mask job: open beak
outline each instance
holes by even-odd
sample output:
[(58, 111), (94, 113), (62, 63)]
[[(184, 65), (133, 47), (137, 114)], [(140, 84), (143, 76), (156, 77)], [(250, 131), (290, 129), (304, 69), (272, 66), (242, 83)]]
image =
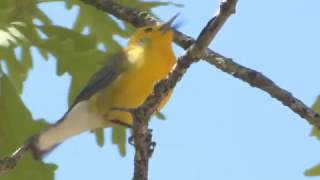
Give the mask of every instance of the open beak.
[(178, 13), (175, 15), (165, 23), (161, 26), (160, 31), (163, 33), (167, 32), (168, 30), (172, 29), (172, 25), (175, 20), (179, 15), (181, 13)]

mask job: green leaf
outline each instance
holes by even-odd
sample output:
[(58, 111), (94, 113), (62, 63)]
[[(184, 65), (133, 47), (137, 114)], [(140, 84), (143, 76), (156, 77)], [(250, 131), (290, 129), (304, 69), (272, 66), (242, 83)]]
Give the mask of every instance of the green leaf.
[[(29, 38), (33, 38), (33, 26), (22, 21), (13, 21), (5, 25), (4, 23), (0, 29), (0, 59), (4, 60), (4, 61), (7, 66), (8, 74), (10, 79), (14, 85), (18, 93), (22, 93), (22, 85), (26, 78), (29, 71), (32, 67), (32, 57), (30, 54), (30, 42), (31, 42)], [(15, 48), (20, 47), (18, 46), (22, 47), (22, 58), (20, 59), (17, 58), (15, 52)]]
[(158, 119), (162, 120), (166, 120), (166, 116), (162, 113), (160, 112), (156, 112), (155, 115)]
[(0, 29), (0, 48), (1, 46), (4, 47), (9, 47), (11, 43), (16, 43), (16, 41), (14, 37), (9, 33), (7, 31), (3, 30)]
[[(305, 176), (320, 176), (320, 164), (317, 165), (305, 171)], [(318, 96), (316, 100), (312, 106), (312, 108), (315, 112), (320, 113), (320, 96)], [(320, 140), (320, 132), (317, 128), (313, 127), (311, 132), (310, 136), (314, 136), (315, 137), (319, 140)]]
[(33, 64), (32, 63), (32, 59), (30, 49), (28, 46), (22, 46), (22, 53), (21, 60), (20, 60), (22, 65), (26, 68), (29, 69), (31, 69)]
[(316, 165), (313, 167), (305, 171), (304, 175), (307, 176), (320, 176), (320, 164)]
[(319, 141), (320, 139), (320, 131), (317, 129), (313, 127), (311, 132), (310, 136), (315, 136)]
[(96, 141), (99, 147), (103, 147), (105, 142), (104, 137), (104, 130), (103, 128), (99, 128), (94, 130), (91, 132), (95, 133), (95, 135)]
[(41, 48), (42, 48), (50, 52), (53, 56), (57, 58), (57, 74), (61, 75), (64, 73), (69, 73), (72, 78), (71, 87), (69, 93), (69, 104), (71, 103), (79, 92), (85, 85), (92, 74), (98, 70), (103, 64), (103, 62), (107, 56), (107, 54), (97, 49), (97, 42), (95, 38), (90, 35), (83, 35), (77, 32), (71, 31), (65, 28), (57, 26), (42, 26), (38, 28), (40, 28), (44, 33), (48, 35), (48, 40), (41, 42)]
[(22, 32), (20, 32), (19, 27), (19, 26), (22, 27), (26, 25), (22, 22), (18, 22), (18, 21), (16, 22), (11, 22), (10, 24), (6, 25), (2, 25), (2, 27), (0, 27), (0, 47), (4, 47), (7, 48), (11, 46), (12, 47), (13, 47), (18, 44), (19, 41), (25, 41), (26, 39)]
[(118, 0), (117, 2), (125, 6), (126, 6), (137, 9), (142, 10), (149, 11), (153, 8), (161, 6), (165, 6), (172, 5), (178, 7), (183, 7), (183, 5), (181, 4), (169, 2), (150, 1), (144, 2), (143, 2), (139, 0)]
[[(44, 128), (47, 124), (43, 121), (33, 121), (30, 113), (25, 106), (21, 100), (17, 92), (12, 83), (6, 75), (2, 74), (0, 81), (0, 148), (0, 157), (4, 157), (12, 153), (16, 148), (20, 146), (33, 134)], [(45, 179), (48, 180), (53, 179), (56, 166), (51, 164), (45, 164), (39, 161), (35, 161), (31, 156), (31, 154), (26, 154), (19, 162), (16, 168), (9, 172), (1, 176), (1, 180), (17, 180), (24, 179), (41, 180)]]
[(34, 15), (33, 19), (37, 19), (41, 21), (44, 25), (51, 25), (52, 23), (51, 19), (42, 11), (40, 9), (36, 8), (35, 10), (34, 8), (33, 17)]
[(117, 144), (118, 146), (119, 152), (121, 156), (125, 156), (126, 154), (126, 141), (127, 143), (126, 136), (127, 138), (126, 133), (126, 128), (123, 127), (118, 125), (114, 125), (112, 129), (112, 142), (113, 144)]
[(79, 15), (75, 21), (73, 29), (78, 32), (81, 33), (86, 27), (88, 28), (90, 32), (88, 33), (97, 39), (99, 43), (103, 43), (107, 48), (109, 52), (114, 52), (119, 51), (120, 47), (119, 43), (116, 42), (113, 38), (114, 35), (119, 35), (122, 37), (128, 37), (129, 35), (125, 30), (121, 29), (117, 23), (109, 16), (104, 12), (100, 11), (93, 7), (85, 4), (79, 1), (72, 1), (80, 7)]
[(315, 111), (320, 113), (320, 96), (318, 96), (315, 102), (312, 106), (312, 109)]
[(9, 77), (14, 86), (16, 90), (19, 94), (22, 92), (22, 84), (26, 77), (28, 69), (26, 68), (19, 62), (14, 53), (13, 50), (5, 48), (0, 48), (0, 59), (4, 59), (8, 60), (4, 62), (6, 62)]
[(70, 10), (73, 6), (75, 3), (73, 1), (67, 0), (69, 1), (65, 1), (65, 3), (66, 9)]
[[(316, 100), (312, 106), (312, 108), (315, 112), (320, 113), (320, 96), (318, 96)], [(320, 139), (320, 132), (317, 128), (313, 127), (310, 135), (316, 137), (319, 141)]]
[(18, 27), (10, 26), (8, 27), (7, 28), (8, 32), (16, 39), (24, 40), (26, 39), (24, 35), (16, 28)]

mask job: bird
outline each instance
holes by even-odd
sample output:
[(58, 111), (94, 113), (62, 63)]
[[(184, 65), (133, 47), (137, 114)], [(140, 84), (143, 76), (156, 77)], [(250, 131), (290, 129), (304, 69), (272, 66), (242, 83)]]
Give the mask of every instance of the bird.
[[(176, 63), (176, 58), (172, 48), (173, 34), (173, 23), (178, 15), (178, 13), (165, 23), (160, 23), (153, 25), (148, 25), (138, 28), (129, 39), (127, 46), (117, 53), (108, 58), (105, 65), (93, 75), (85, 86), (76, 97), (73, 103), (62, 117), (62, 118), (39, 133), (29, 138), (28, 142), (33, 155), (35, 159), (40, 159), (49, 152), (67, 139), (83, 132), (100, 128), (106, 128), (111, 127), (115, 124), (119, 124), (129, 128), (133, 123), (132, 115), (128, 112), (115, 110), (117, 108), (135, 108), (142, 104), (149, 94), (151, 94), (155, 83), (167, 76)], [(159, 110), (166, 104), (172, 93), (171, 91), (166, 98), (160, 103)]]

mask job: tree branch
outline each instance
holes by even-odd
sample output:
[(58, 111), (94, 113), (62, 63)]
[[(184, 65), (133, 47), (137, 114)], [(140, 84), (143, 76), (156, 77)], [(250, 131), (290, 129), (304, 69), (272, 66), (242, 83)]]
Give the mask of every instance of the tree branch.
[(311, 125), (315, 126), (320, 131), (320, 118), (319, 114), (315, 112), (300, 100), (294, 96), (288, 91), (280, 87), (276, 84), (270, 79), (259, 72), (236, 63), (232, 60), (220, 55), (215, 53), (208, 49), (207, 55), (203, 57), (209, 63), (215, 66), (219, 69), (245, 82), (247, 82), (250, 86), (258, 88), (264, 91), (274, 98), (281, 102), (284, 105), (290, 108), (290, 109), (301, 117), (308, 121)]
[(166, 79), (160, 81), (155, 85), (153, 93), (150, 95), (148, 97), (143, 104), (133, 111), (134, 122), (133, 129), (133, 135), (135, 144), (135, 148), (134, 175), (133, 180), (148, 180), (148, 166), (150, 155), (150, 150), (152, 153), (153, 147), (149, 150), (152, 145), (152, 140), (148, 130), (148, 120), (157, 109), (160, 103), (168, 94), (175, 86), (177, 83), (183, 76), (192, 63), (193, 63), (200, 59), (202, 53), (213, 39), (227, 19), (235, 10), (237, 0), (228, 0), (222, 2), (220, 6), (220, 10), (215, 17), (214, 17), (208, 22), (207, 26), (203, 29), (194, 45), (190, 46), (187, 50), (184, 55), (178, 58), (177, 65), (169, 75)]
[(9, 157), (7, 157), (2, 160), (0, 160), (0, 175), (1, 175), (10, 170), (16, 167), (17, 163), (20, 159), (29, 149), (29, 143), (25, 144), (27, 145), (24, 145), (18, 149)]
[[(211, 50), (212, 49), (208, 49), (202, 53), (201, 58), (205, 60), (209, 63), (213, 65), (217, 68), (224, 72), (237, 78), (247, 83), (252, 86), (260, 89), (268, 93), (271, 97), (275, 98), (290, 109), (301, 117), (307, 120), (311, 124), (320, 130), (320, 116), (300, 100), (292, 95), (289, 91), (281, 88), (273, 82), (270, 79), (259, 72), (241, 65), (233, 61), (233, 60)], [(159, 23), (158, 19), (151, 15), (137, 10), (122, 6), (111, 0), (80, 0), (97, 8), (113, 15), (118, 18), (123, 20), (131, 24), (136, 27), (140, 27), (149, 24)], [(184, 49), (188, 48), (195, 43), (194, 39), (178, 31), (175, 31), (175, 35), (174, 42)]]

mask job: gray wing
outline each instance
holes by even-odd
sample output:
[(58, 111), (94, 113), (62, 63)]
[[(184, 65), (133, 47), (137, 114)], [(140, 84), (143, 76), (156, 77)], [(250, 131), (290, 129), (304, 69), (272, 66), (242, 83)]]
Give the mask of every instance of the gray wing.
[(98, 71), (92, 76), (88, 83), (80, 93), (79, 93), (70, 109), (76, 104), (80, 102), (81, 101), (89, 99), (90, 97), (99, 91), (108, 86), (123, 72), (125, 71), (128, 66), (127, 65), (128, 63), (126, 55), (124, 52), (122, 52), (117, 54), (113, 55), (107, 60), (107, 64), (105, 65)]
[[(124, 72), (129, 67), (128, 64), (127, 58), (124, 52), (123, 52), (116, 54), (107, 59), (107, 64), (103, 66), (100, 70), (93, 75), (86, 86), (79, 94), (76, 98), (73, 104), (60, 120), (53, 125), (56, 126), (64, 120), (66, 116), (70, 111), (73, 107), (73, 106), (82, 101), (88, 99), (93, 95), (108, 86)], [(29, 142), (28, 147), (30, 147), (35, 158), (38, 159), (42, 157), (45, 154), (53, 149), (56, 145), (47, 150), (41, 150), (38, 146), (39, 137), (44, 133), (46, 132), (46, 130), (41, 133), (35, 135), (30, 138), (28, 144)]]

